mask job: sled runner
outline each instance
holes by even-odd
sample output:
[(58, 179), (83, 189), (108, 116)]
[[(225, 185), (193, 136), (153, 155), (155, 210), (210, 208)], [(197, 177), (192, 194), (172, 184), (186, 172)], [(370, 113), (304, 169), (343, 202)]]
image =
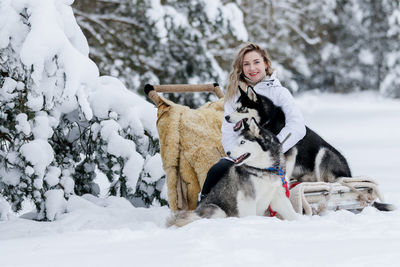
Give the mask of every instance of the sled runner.
[[(177, 85), (146, 85), (144, 91), (158, 108), (157, 128), (159, 133), (161, 156), (166, 177), (168, 192), (168, 202), (172, 211), (183, 210), (192, 210), (196, 208), (199, 192), (200, 192), (208, 171), (212, 165), (225, 155), (221, 142), (221, 125), (223, 117), (223, 93), (220, 87), (216, 84), (192, 85), (181, 84)], [(327, 210), (348, 210), (356, 213), (373, 204), (375, 200), (384, 201), (376, 183), (371, 179), (363, 177), (344, 178), (337, 179), (335, 183), (315, 182), (309, 182), (297, 183), (291, 180), (290, 200), (296, 212), (308, 215), (320, 214)], [(157, 93), (172, 93), (174, 92), (184, 93), (189, 92), (211, 92), (216, 94), (220, 100), (208, 103), (197, 109), (191, 109), (185, 106), (176, 104)]]

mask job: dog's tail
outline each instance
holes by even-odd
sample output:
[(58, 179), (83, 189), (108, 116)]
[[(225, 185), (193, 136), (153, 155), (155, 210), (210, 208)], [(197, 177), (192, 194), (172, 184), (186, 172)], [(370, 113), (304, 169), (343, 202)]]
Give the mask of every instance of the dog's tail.
[(201, 217), (194, 211), (177, 211), (173, 213), (167, 218), (166, 226), (169, 227), (174, 225), (180, 227), (181, 227), (194, 221), (197, 220), (201, 219)]
[(392, 204), (376, 202), (376, 200), (373, 204), (373, 208), (374, 207), (379, 210), (382, 211), (391, 211), (396, 210), (396, 206)]

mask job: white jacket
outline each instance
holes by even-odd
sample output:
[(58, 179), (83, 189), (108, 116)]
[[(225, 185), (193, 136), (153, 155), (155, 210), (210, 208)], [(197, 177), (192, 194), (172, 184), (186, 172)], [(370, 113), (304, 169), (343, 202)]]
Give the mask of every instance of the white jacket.
[[(277, 136), (280, 142), (281, 142), (291, 133), (290, 137), (283, 144), (282, 148), (284, 153), (294, 146), (299, 141), (305, 136), (306, 131), (304, 119), (299, 109), (296, 105), (293, 97), (287, 88), (283, 87), (280, 82), (275, 76), (275, 72), (271, 76), (260, 82), (254, 87), (255, 92), (269, 98), (276, 106), (280, 106), (285, 115), (285, 126)], [(239, 132), (233, 131), (234, 123), (229, 123), (223, 118), (222, 127), (222, 142), (225, 152), (229, 151), (233, 147), (238, 136)], [(224, 110), (224, 117), (234, 112), (234, 106), (239, 96), (239, 92), (232, 100), (225, 103)]]

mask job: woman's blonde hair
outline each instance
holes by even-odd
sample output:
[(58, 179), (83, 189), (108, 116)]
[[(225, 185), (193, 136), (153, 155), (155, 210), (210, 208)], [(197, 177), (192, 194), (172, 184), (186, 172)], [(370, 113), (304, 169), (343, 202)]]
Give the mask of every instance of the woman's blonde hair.
[(267, 66), (266, 71), (266, 75), (270, 76), (274, 72), (271, 66), (271, 62), (267, 53), (267, 52), (258, 45), (254, 43), (248, 43), (242, 47), (239, 51), (233, 62), (233, 68), (229, 76), (229, 79), (224, 101), (226, 102), (233, 98), (236, 95), (240, 82), (246, 83), (245, 77), (243, 73), (243, 59), (245, 55), (249, 52), (255, 51), (259, 53), (263, 59)]

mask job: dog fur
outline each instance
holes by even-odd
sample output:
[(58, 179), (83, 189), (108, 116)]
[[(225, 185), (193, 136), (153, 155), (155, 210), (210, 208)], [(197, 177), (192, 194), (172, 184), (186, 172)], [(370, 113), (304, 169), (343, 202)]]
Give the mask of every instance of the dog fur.
[(235, 163), (212, 189), (208, 195), (200, 202), (194, 211), (180, 211), (173, 214), (167, 221), (167, 226), (182, 226), (201, 218), (223, 218), (228, 217), (263, 216), (268, 206), (277, 211), (281, 218), (289, 220), (293, 220), (297, 219), (299, 215), (295, 212), (290, 201), (286, 196), (286, 192), (280, 176), (267, 168), (278, 165), (284, 167), (284, 157), (281, 149), (281, 145), (276, 136), (266, 129), (260, 128), (255, 120), (251, 120), (249, 126), (243, 128), (237, 140), (237, 145), (231, 150), (226, 153)]

